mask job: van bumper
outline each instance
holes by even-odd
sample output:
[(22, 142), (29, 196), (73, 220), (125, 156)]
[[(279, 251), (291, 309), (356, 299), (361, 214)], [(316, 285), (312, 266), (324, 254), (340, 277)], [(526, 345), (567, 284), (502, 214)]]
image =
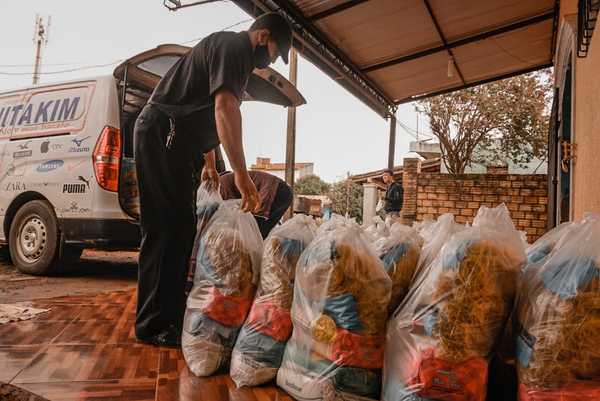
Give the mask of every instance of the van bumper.
[(136, 221), (132, 220), (114, 219), (59, 219), (59, 225), (63, 238), (64, 244), (72, 244), (92, 247), (109, 248), (131, 248), (139, 246), (141, 237), (139, 225)]

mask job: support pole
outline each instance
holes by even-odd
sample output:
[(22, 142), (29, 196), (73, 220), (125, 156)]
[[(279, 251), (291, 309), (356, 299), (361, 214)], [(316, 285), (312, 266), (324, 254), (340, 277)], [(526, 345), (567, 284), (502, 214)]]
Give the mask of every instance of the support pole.
[(389, 138), (388, 161), (388, 168), (393, 170), (394, 166), (395, 149), (396, 129), (396, 117), (393, 113), (390, 117), (390, 129)]
[[(287, 124), (286, 147), (286, 157), (285, 180), (288, 185), (293, 189), (294, 185), (295, 155), (296, 129), (296, 107), (288, 107)], [(297, 83), (297, 53), (293, 46), (290, 52), (289, 69), (289, 80), (295, 87)], [(285, 219), (290, 218), (293, 214), (293, 204), (286, 214)]]

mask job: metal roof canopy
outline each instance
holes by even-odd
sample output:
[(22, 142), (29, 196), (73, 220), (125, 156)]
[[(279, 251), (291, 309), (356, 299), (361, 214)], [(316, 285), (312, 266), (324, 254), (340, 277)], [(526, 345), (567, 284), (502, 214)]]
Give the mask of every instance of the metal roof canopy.
[(395, 112), (396, 105), (552, 66), (558, 0), (552, 0), (263, 0), (231, 0), (253, 17), (269, 11), (281, 12), (294, 26), (294, 45), (302, 55), (379, 114), (387, 118)]

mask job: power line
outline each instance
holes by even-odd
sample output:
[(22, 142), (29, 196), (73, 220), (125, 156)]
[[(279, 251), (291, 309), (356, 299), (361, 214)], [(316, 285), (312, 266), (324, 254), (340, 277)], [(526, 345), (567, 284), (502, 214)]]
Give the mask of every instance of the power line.
[[(109, 63), (90, 65), (82, 65), (80, 66), (62, 70), (43, 72), (37, 73), (40, 75), (54, 75), (79, 71), (110, 66), (116, 64), (125, 60), (126, 59), (120, 59)], [(5, 76), (16, 76), (31, 75), (32, 71), (26, 72), (14, 72), (0, 71), (0, 75)], [(248, 18), (222, 28), (220, 31), (224, 31), (254, 20), (252, 18)], [(34, 64), (10, 64), (6, 65), (0, 65), (0, 68), (25, 67), (34, 67)], [(202, 40), (205, 37), (201, 37), (194, 39), (179, 43), (183, 45)], [(63, 65), (71, 65), (84, 64), (82, 63), (58, 63), (56, 64), (45, 64), (45, 66), (56, 65), (56, 66)]]
[[(74, 68), (62, 70), (44, 72), (40, 72), (39, 75), (52, 75), (72, 72), (84, 70), (109, 66), (116, 64), (124, 60), (120, 59), (109, 63), (85, 66)], [(0, 75), (10, 76), (31, 75), (31, 72), (0, 72)]]

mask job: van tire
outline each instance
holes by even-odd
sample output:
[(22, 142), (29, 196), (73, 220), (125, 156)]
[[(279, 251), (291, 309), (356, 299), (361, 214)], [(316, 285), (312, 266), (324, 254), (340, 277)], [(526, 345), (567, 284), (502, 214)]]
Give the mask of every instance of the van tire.
[(59, 249), (60, 243), (57, 219), (53, 208), (50, 203), (44, 200), (36, 200), (25, 203), (16, 213), (10, 227), (9, 234), (9, 245), (11, 260), (20, 272), (33, 275), (53, 275), (59, 273)]

